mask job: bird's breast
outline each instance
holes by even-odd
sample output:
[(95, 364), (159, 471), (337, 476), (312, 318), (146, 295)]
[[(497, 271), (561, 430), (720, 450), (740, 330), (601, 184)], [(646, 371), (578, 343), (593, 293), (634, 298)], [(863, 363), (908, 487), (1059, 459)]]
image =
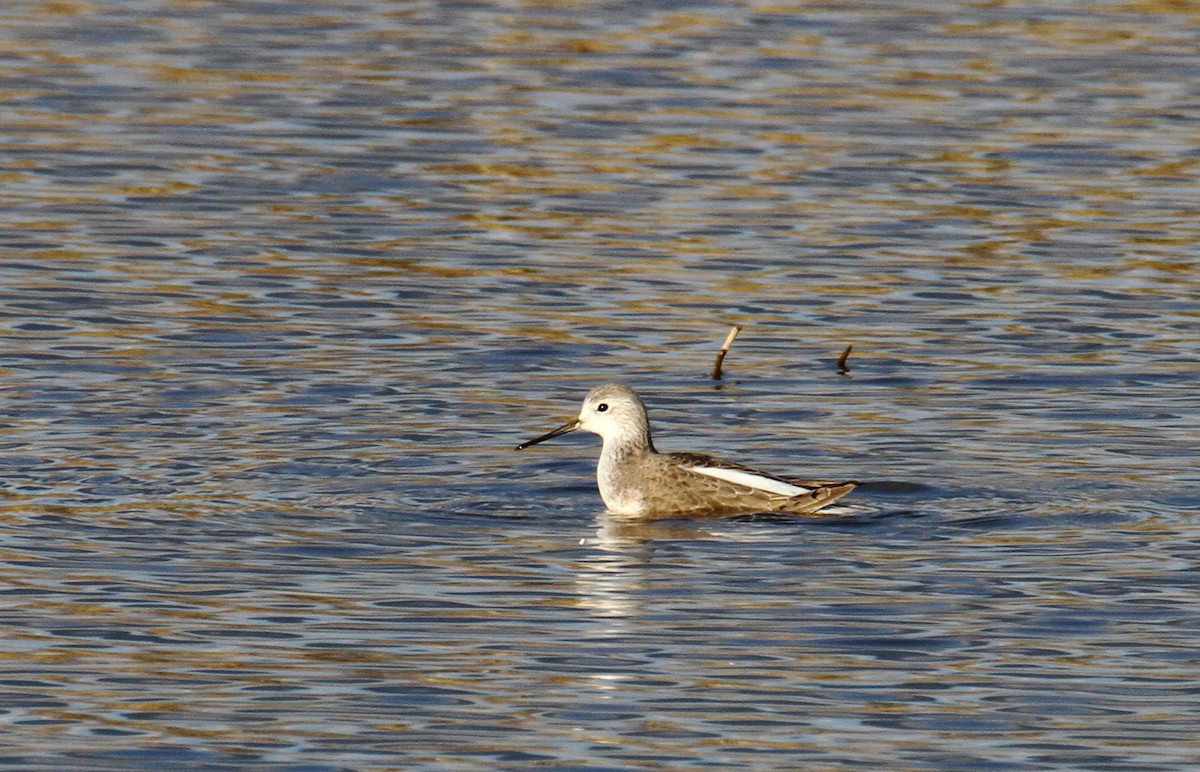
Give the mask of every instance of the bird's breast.
[(645, 503), (642, 491), (636, 480), (628, 472), (620, 457), (610, 453), (602, 453), (597, 468), (597, 483), (600, 494), (608, 510), (616, 514), (625, 515), (642, 515), (645, 510)]

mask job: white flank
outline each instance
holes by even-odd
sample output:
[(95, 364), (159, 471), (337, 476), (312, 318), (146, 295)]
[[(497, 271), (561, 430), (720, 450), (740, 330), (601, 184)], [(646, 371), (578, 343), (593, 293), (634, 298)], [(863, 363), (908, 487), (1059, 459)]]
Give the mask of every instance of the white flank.
[(718, 467), (694, 466), (688, 468), (694, 472), (740, 485), (771, 493), (790, 497), (806, 493), (811, 489), (768, 478), (754, 473)]

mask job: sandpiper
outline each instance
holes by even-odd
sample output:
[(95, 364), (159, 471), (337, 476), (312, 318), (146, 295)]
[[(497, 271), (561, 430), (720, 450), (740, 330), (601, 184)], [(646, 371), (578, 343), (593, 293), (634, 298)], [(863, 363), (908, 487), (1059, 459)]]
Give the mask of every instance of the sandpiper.
[(699, 453), (659, 453), (653, 445), (645, 404), (631, 388), (620, 384), (607, 384), (592, 389), (585, 398), (578, 418), (516, 447), (520, 450), (581, 428), (601, 436), (603, 443), (597, 469), (598, 488), (606, 507), (615, 514), (646, 519), (681, 517), (719, 517), (761, 513), (808, 514), (816, 512), (850, 492), (858, 484), (854, 481), (831, 483), (785, 479)]

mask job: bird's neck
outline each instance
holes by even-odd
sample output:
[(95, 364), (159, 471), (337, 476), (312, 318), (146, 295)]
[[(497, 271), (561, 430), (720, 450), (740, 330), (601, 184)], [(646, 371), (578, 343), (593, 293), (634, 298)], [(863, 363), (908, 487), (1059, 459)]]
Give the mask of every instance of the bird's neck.
[(603, 441), (602, 454), (611, 457), (622, 457), (656, 452), (649, 431), (604, 437)]

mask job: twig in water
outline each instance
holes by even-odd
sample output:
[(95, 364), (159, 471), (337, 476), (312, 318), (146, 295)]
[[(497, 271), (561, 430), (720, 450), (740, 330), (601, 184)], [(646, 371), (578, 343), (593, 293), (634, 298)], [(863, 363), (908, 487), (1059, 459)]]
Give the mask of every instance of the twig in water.
[(853, 345), (847, 345), (837, 361), (837, 369), (839, 374), (845, 374), (849, 372), (849, 368), (847, 364), (847, 360), (853, 348)]
[(722, 346), (716, 356), (712, 372), (712, 380), (720, 380), (722, 377), (722, 367), (723, 361), (738, 334), (742, 328), (740, 325), (733, 325), (730, 330)]

